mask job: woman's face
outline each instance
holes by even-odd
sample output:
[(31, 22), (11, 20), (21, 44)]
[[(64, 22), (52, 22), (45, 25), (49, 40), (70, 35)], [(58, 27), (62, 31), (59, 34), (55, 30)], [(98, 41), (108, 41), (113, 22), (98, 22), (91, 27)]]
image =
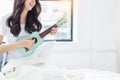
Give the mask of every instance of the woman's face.
[(35, 0), (25, 0), (25, 6), (24, 4), (25, 7), (23, 8), (29, 11), (33, 9), (32, 8), (35, 6), (36, 2)]

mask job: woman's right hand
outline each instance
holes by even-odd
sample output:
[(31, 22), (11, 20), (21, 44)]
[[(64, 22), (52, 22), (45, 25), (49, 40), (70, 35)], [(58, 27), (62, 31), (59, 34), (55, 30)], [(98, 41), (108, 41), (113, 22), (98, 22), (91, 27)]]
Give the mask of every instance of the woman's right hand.
[(29, 48), (33, 47), (35, 41), (31, 39), (26, 39), (24, 40), (23, 40), (19, 42), (21, 46), (22, 47)]

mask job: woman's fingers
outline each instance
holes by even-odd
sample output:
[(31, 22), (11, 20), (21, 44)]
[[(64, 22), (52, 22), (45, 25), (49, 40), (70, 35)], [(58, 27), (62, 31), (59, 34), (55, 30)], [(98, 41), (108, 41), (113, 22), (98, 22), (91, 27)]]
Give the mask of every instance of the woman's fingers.
[(55, 35), (57, 33), (58, 29), (56, 28), (52, 28), (50, 34)]

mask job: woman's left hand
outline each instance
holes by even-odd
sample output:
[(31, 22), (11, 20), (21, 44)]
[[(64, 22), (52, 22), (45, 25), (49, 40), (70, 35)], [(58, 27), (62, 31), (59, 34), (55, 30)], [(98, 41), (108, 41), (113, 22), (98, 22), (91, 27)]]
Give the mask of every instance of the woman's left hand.
[(51, 35), (55, 35), (57, 33), (58, 29), (56, 28), (52, 28), (50, 33)]

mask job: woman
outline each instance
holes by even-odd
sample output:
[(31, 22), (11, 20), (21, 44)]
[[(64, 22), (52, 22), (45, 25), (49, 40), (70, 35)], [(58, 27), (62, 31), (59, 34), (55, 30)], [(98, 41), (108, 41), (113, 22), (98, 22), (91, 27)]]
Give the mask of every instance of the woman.
[[(23, 47), (28, 48), (32, 47), (34, 44), (34, 40), (30, 39), (26, 39), (19, 42), (16, 42), (16, 39), (20, 36), (24, 36), (30, 34), (35, 31), (40, 31), (42, 27), (41, 23), (38, 19), (38, 17), (41, 11), (41, 6), (39, 2), (39, 0), (14, 0), (14, 7), (13, 11), (11, 15), (3, 18), (2, 19), (0, 23), (0, 42), (1, 44), (4, 37), (5, 37), (7, 41), (5, 42), (8, 44), (4, 45), (0, 45), (0, 53), (3, 53), (8, 52), (8, 56), (7, 61), (9, 61), (11, 59), (15, 59), (21, 57), (22, 57), (17, 50), (17, 48)], [(51, 32), (50, 32), (52, 35), (56, 34), (57, 30), (57, 28), (52, 28)]]

